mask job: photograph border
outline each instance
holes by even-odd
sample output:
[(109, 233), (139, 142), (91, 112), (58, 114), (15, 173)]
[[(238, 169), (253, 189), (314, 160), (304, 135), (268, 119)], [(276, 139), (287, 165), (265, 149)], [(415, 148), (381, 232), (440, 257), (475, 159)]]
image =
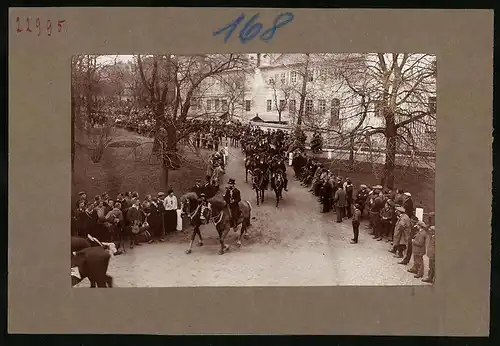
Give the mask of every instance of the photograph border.
[[(487, 336), (489, 329), (491, 227), (493, 36), (493, 10), (414, 10), (328, 9), (187, 8), (11, 8), (9, 15), (9, 266), (8, 329), (10, 333), (89, 333), (178, 334), (218, 333), (231, 334), (341, 334)], [(175, 54), (239, 52), (423, 52), (436, 54), (438, 62), (438, 128), (436, 173), (437, 280), (435, 286), (375, 287), (240, 287), (144, 288), (87, 291), (71, 288), (69, 273), (69, 218), (60, 215), (70, 215), (71, 183), (70, 61), (72, 54), (110, 54), (156, 53), (159, 47), (167, 47)], [(255, 40), (242, 45), (235, 34), (227, 43), (210, 34), (244, 12), (251, 16), (259, 11), (263, 23), (269, 26), (278, 14), (286, 11), (295, 13), (294, 22), (278, 30), (272, 43)], [(40, 18), (54, 22), (65, 21), (61, 31), (54, 29), (51, 35), (16, 31), (16, 17)]]

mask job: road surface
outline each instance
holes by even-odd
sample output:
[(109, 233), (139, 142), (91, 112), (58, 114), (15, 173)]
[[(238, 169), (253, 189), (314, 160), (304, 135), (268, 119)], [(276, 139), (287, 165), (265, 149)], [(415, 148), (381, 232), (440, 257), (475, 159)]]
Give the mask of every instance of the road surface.
[[(321, 214), (317, 198), (300, 185), (293, 177), (293, 171), (290, 167), (287, 171), (289, 182), (289, 192), (285, 192), (279, 208), (275, 207), (274, 192), (267, 191), (263, 205), (257, 206), (250, 183), (245, 183), (243, 157), (239, 148), (229, 148), (228, 166), (225, 181), (230, 177), (234, 178), (243, 198), (252, 203), (252, 225), (249, 229), (250, 239), (244, 240), (241, 249), (235, 243), (237, 234), (231, 231), (227, 239), (232, 249), (223, 255), (218, 255), (219, 246), (216, 239), (217, 235), (213, 224), (201, 226), (205, 242), (203, 247), (193, 247), (193, 252), (188, 255), (184, 253), (188, 245), (189, 230), (170, 235), (165, 243), (148, 244), (128, 250), (126, 254), (112, 258), (108, 273), (113, 276), (117, 287), (226, 286), (321, 286), (344, 285), (416, 285), (425, 284), (406, 271), (407, 267), (397, 264), (398, 259), (388, 252), (390, 245), (384, 241), (380, 242), (374, 241), (362, 223), (358, 244), (350, 244), (352, 233), (350, 219), (339, 224), (335, 222), (335, 213)], [(84, 280), (77, 287), (89, 287), (88, 281)]]

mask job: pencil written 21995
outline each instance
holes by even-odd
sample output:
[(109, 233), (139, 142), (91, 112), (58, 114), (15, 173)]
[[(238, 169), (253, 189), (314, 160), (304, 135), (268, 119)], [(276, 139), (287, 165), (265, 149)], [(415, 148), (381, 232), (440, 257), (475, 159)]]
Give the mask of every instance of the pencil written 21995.
[(40, 36), (43, 34), (50, 36), (57, 31), (59, 33), (63, 32), (65, 28), (64, 24), (66, 23), (66, 20), (49, 20), (51, 19), (43, 20), (38, 17), (34, 18), (30, 17), (16, 17), (16, 22), (17, 28), (16, 32), (19, 34), (24, 33), (31, 33)]

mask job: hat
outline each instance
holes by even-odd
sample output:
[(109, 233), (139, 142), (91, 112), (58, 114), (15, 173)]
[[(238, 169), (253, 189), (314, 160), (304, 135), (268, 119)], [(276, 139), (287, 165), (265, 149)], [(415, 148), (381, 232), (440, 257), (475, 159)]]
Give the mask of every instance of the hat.
[(157, 196), (160, 197), (165, 195), (165, 193), (163, 192), (158, 192)]
[(375, 184), (374, 189), (380, 189), (380, 190), (384, 188), (380, 185), (376, 185)]
[(403, 194), (409, 197), (411, 197), (411, 193), (410, 192), (406, 192)]
[(205, 193), (200, 193), (200, 197), (206, 197)]
[(80, 196), (86, 194), (86, 192), (82, 191), (77, 194)]
[(397, 209), (396, 210), (403, 213), (405, 212), (405, 209), (403, 207), (399, 206), (395, 208)]
[(172, 188), (169, 188), (167, 192), (169, 194), (174, 192)]
[(364, 184), (362, 184), (361, 183), (360, 188), (366, 188), (368, 187)]
[(199, 179), (196, 179), (197, 184), (198, 183), (201, 182), (201, 179), (197, 178)]
[(235, 180), (232, 178), (230, 178), (228, 182), (228, 184), (233, 185), (235, 184)]
[(422, 228), (426, 228), (427, 226), (423, 221), (419, 221), (417, 224), (417, 226)]

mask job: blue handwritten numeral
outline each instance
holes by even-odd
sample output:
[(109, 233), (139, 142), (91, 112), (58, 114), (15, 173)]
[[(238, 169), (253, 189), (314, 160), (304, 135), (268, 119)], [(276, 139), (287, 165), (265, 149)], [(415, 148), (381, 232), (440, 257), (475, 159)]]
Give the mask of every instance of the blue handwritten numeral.
[[(263, 41), (268, 42), (273, 38), (275, 34), (277, 29), (287, 24), (293, 20), (294, 19), (294, 15), (290, 12), (286, 12), (279, 15), (275, 20), (273, 25), (274, 26), (262, 33), (260, 37)], [(280, 20), (284, 17), (288, 17), (283, 20)]]
[(239, 37), (240, 41), (244, 44), (253, 39), (258, 35), (263, 26), (261, 23), (257, 23), (253, 24), (259, 15), (259, 13), (257, 13), (248, 21), (240, 32)]
[[(240, 31), (239, 36), (238, 35), (240, 42), (244, 44), (254, 39), (261, 31), (264, 26), (256, 21), (260, 14), (258, 12), (249, 19)], [(294, 15), (291, 12), (282, 13), (274, 19), (273, 26), (262, 33), (259, 37), (262, 41), (269, 42), (274, 37), (278, 28), (282, 27), (290, 22), (294, 19)], [(214, 32), (213, 31), (213, 36), (217, 36), (226, 31), (226, 34), (224, 38), (224, 42), (227, 43), (233, 33), (244, 19), (246, 15), (242, 14), (234, 20), (234, 21)]]
[(245, 15), (243, 14), (241, 14), (238, 18), (231, 23), (224, 27), (220, 29), (213, 33), (213, 36), (216, 36), (227, 30), (229, 30), (228, 31), (224, 39), (225, 44), (226, 43), (232, 34), (233, 32), (240, 23), (244, 19)]

